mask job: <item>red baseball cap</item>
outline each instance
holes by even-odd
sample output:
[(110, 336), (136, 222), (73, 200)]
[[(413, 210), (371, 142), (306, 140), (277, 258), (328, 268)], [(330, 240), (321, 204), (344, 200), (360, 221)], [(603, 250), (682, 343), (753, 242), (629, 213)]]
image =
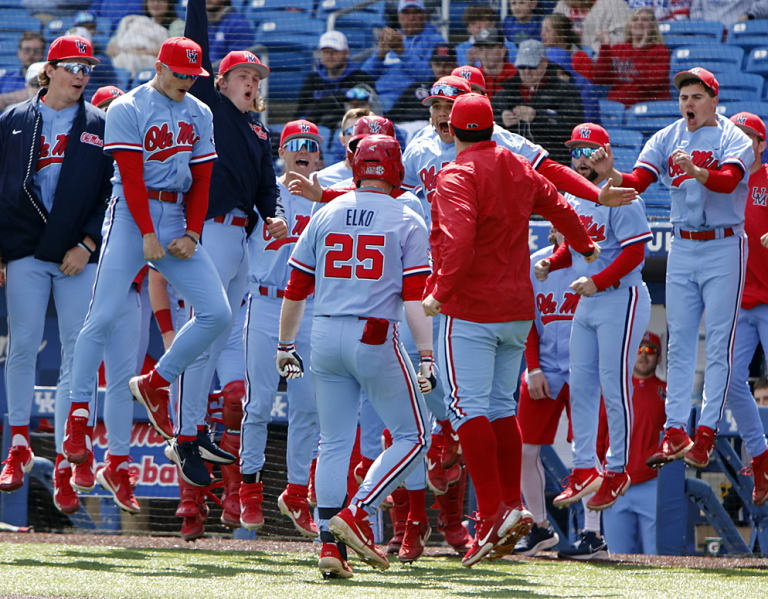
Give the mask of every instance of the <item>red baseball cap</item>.
[(458, 97), (454, 102), (451, 112), (450, 119), (450, 125), (455, 129), (471, 131), (488, 129), (494, 127), (493, 112), (490, 101), (485, 95), (474, 93), (468, 93)]
[(656, 334), (650, 331), (646, 331), (641, 341), (641, 345), (648, 345), (656, 347), (657, 352), (661, 352), (661, 342), (660, 337)]
[(486, 90), (486, 83), (485, 78), (482, 72), (479, 68), (469, 65), (464, 65), (456, 68), (451, 72), (451, 76), (455, 76), (460, 77), (469, 82), (470, 86), (474, 85), (482, 88), (484, 93)]
[(712, 90), (715, 96), (718, 96), (719, 88), (719, 84), (713, 73), (702, 67), (696, 67), (683, 71), (676, 74), (673, 81), (674, 85), (677, 89), (680, 89), (680, 84), (687, 79), (697, 79), (706, 87)]
[(584, 144), (584, 143), (592, 145), (596, 147), (603, 147), (610, 141), (608, 132), (601, 126), (593, 123), (587, 122), (575, 126), (572, 131), (571, 138), (563, 144), (568, 148), (577, 143)]
[(762, 141), (766, 141), (766, 126), (762, 119), (757, 115), (747, 112), (741, 112), (732, 116), (730, 120), (735, 124), (742, 129), (750, 130), (753, 133)]
[(241, 51), (231, 51), (223, 58), (220, 64), (218, 74), (220, 77), (224, 75), (232, 69), (241, 65), (244, 65), (255, 69), (261, 79), (267, 78), (270, 73), (270, 69), (266, 65), (262, 64), (258, 57), (250, 51), (243, 50)]
[(99, 105), (108, 100), (112, 100), (120, 96), (124, 95), (124, 92), (119, 88), (115, 86), (104, 86), (99, 88), (98, 88), (91, 98), (91, 104), (98, 107)]
[(172, 71), (181, 74), (204, 76), (209, 76), (208, 72), (202, 68), (201, 62), (202, 58), (202, 50), (199, 44), (189, 38), (183, 37), (170, 37), (162, 45), (158, 55), (157, 60), (165, 65)]
[(429, 95), (422, 100), (422, 104), (429, 107), (434, 99), (444, 99), (453, 101), (460, 95), (472, 92), (469, 83), (461, 77), (451, 76), (445, 76), (437, 80), (430, 89)]
[(65, 35), (55, 39), (50, 45), (47, 57), (47, 61), (62, 61), (74, 59), (82, 59), (92, 65), (100, 64), (100, 60), (93, 56), (93, 50), (91, 42), (85, 38), (75, 35)]
[(319, 133), (317, 125), (309, 121), (301, 119), (289, 122), (285, 125), (282, 131), (280, 141), (281, 146), (288, 141), (295, 138), (305, 138), (312, 139), (322, 144), (323, 140)]

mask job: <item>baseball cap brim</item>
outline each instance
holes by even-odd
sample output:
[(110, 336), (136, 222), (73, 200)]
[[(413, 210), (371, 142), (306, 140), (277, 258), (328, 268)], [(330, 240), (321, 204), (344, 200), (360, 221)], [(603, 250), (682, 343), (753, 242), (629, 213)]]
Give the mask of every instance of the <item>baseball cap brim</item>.
[(600, 148), (604, 146), (602, 144), (585, 140), (569, 140), (563, 143), (567, 148), (571, 148), (577, 144), (589, 146), (589, 147)]
[(201, 66), (182, 66), (166, 65), (170, 70), (176, 73), (180, 74), (200, 76), (204, 76), (205, 77), (210, 76), (210, 73)]
[(315, 141), (322, 146), (323, 142), (323, 138), (321, 136), (310, 133), (301, 133), (288, 136), (280, 142), (281, 146), (293, 139), (302, 139), (302, 138), (314, 140)]
[(262, 80), (267, 78), (270, 73), (270, 69), (266, 65), (244, 62), (233, 65), (225, 71), (219, 72), (219, 76), (222, 76), (236, 68), (243, 67), (255, 69)]
[(97, 58), (90, 56), (86, 56), (79, 54), (81, 55), (74, 55), (65, 57), (61, 57), (54, 59), (57, 62), (65, 62), (69, 60), (73, 60), (77, 59), (86, 61), (89, 65), (95, 65), (100, 64), (101, 61)]
[(693, 73), (689, 71), (683, 71), (676, 74), (673, 80), (673, 83), (676, 89), (680, 89), (680, 86), (682, 82), (689, 79), (693, 79), (697, 80), (708, 89), (712, 90), (713, 92), (716, 91), (709, 86), (702, 78)]

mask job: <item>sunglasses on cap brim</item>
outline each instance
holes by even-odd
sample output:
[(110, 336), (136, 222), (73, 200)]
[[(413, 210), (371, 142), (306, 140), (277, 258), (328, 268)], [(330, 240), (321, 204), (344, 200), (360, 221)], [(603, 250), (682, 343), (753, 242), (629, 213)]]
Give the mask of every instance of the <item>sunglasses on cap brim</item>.
[(166, 69), (176, 78), (184, 81), (191, 80), (195, 81), (199, 77), (196, 75), (184, 74), (178, 73), (174, 71), (170, 67), (163, 63), (159, 63)]
[(435, 85), (430, 89), (430, 96), (442, 96), (454, 98), (462, 94), (466, 93), (465, 90), (446, 84), (441, 84)]
[(282, 146), (284, 150), (292, 152), (298, 152), (302, 150), (305, 150), (310, 153), (319, 152), (319, 143), (314, 140), (306, 138), (295, 138), (285, 142)]
[(368, 100), (370, 96), (369, 92), (363, 89), (359, 88), (350, 88), (345, 94), (347, 99), (354, 100)]
[(74, 62), (60, 62), (55, 66), (62, 68), (68, 72), (74, 75), (81, 73), (85, 76), (89, 76), (93, 70), (95, 66), (86, 64)]
[(579, 147), (571, 149), (570, 153), (573, 158), (579, 158), (583, 156), (589, 158), (596, 152), (598, 148), (586, 147)]
[(655, 355), (659, 352), (653, 347), (649, 346), (641, 346), (638, 350), (638, 355), (644, 354)]

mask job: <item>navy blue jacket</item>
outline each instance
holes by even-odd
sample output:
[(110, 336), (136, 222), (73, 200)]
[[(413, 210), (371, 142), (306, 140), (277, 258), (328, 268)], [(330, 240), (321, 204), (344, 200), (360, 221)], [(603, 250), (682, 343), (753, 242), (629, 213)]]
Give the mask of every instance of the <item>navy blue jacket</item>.
[(267, 217), (275, 217), (279, 196), (272, 159), (269, 131), (256, 117), (254, 112), (242, 113), (233, 103), (215, 88), (208, 44), (208, 23), (204, 0), (188, 0), (185, 36), (199, 43), (203, 49), (202, 65), (212, 76), (199, 78), (189, 91), (209, 106), (213, 114), (214, 137), (218, 159), (214, 162), (211, 183), (207, 219), (227, 214), (234, 208), (242, 209), (249, 217), (248, 234), (252, 231), (257, 221), (254, 205), (265, 222)]
[[(99, 245), (101, 241), (101, 229), (106, 206), (111, 194), (112, 159), (103, 153), (105, 114), (81, 98), (70, 132), (52, 206), (50, 214), (33, 189), (33, 179), (40, 152), (40, 133), (42, 118), (39, 108), (40, 99), (47, 91), (44, 87), (31, 99), (9, 107), (0, 117), (0, 230), (0, 254), (4, 262), (31, 256), (44, 261), (61, 263), (66, 252), (75, 246), (88, 234)], [(91, 262), (95, 262), (99, 256), (97, 250), (91, 257)]]

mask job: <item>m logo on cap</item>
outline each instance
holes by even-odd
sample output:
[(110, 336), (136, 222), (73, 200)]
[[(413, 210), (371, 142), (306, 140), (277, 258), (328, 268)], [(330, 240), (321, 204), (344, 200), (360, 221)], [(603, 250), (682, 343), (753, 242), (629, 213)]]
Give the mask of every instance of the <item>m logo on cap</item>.
[(476, 129), (480, 126), (476, 123), (473, 123), (471, 122), (466, 124), (466, 129)]
[(743, 115), (736, 116), (737, 124), (743, 125), (746, 125), (747, 118)]
[(197, 50), (192, 49), (188, 48), (186, 50), (186, 54), (190, 64), (197, 64), (198, 62), (199, 55), (197, 51)]
[(79, 40), (75, 40), (75, 44), (79, 52), (83, 54), (87, 54), (87, 44), (83, 41)]
[(467, 69), (461, 69), (459, 73), (460, 76), (465, 79), (469, 81), (471, 78), (471, 72)]
[(374, 121), (369, 124), (370, 133), (372, 134), (376, 134), (380, 133), (381, 128), (381, 124), (376, 121)]
[(299, 126), (301, 132), (304, 133), (309, 133), (310, 131), (310, 125), (307, 123), (300, 123)]
[(257, 59), (255, 55), (249, 52), (246, 52), (245, 55), (247, 62), (252, 63), (256, 63)]
[(580, 129), (580, 137), (583, 139), (590, 139), (591, 134), (591, 130), (586, 127), (584, 127)]

